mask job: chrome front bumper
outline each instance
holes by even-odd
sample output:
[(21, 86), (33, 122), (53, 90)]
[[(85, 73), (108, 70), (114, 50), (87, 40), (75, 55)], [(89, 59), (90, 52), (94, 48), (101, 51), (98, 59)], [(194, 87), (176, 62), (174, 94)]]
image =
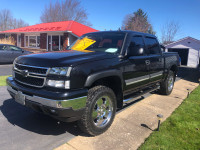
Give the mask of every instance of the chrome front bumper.
[(85, 108), (86, 104), (87, 96), (80, 97), (72, 99), (62, 100), (47, 99), (47, 98), (40, 97), (33, 95), (34, 96), (27, 95), (20, 91), (14, 90), (16, 89), (14, 89), (10, 86), (8, 84), (7, 88), (8, 92), (15, 98), (16, 95), (20, 92), (21, 96), (25, 98), (25, 104), (27, 100), (33, 102), (41, 104), (41, 105), (50, 107), (55, 108), (73, 108), (71, 109), (76, 110), (80, 109)]

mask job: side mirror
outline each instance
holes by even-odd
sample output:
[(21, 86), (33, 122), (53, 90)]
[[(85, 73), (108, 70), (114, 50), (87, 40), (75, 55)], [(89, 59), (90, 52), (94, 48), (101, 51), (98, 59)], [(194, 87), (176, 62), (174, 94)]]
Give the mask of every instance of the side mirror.
[(144, 48), (138, 45), (138, 46), (133, 47), (129, 47), (129, 56), (140, 56), (144, 54)]
[(141, 46), (138, 50), (138, 55), (143, 55), (144, 53), (144, 48), (142, 47)]

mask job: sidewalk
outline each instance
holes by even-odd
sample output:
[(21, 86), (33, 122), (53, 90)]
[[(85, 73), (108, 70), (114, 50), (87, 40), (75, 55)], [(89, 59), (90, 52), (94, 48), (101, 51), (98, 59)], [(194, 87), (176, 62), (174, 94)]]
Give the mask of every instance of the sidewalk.
[(111, 127), (108, 131), (101, 135), (94, 137), (77, 136), (71, 140), (67, 143), (60, 146), (55, 150), (82, 150), (86, 149), (91, 150), (108, 150), (112, 149), (119, 150), (125, 150), (129, 149), (133, 150), (137, 149), (152, 132), (152, 130), (156, 129), (158, 120), (157, 119), (157, 114), (162, 114), (164, 117), (162, 121), (166, 120), (171, 114), (182, 102), (186, 98), (188, 93), (194, 90), (199, 84), (181, 79), (175, 83), (175, 85), (172, 94), (168, 96), (165, 96), (154, 94), (143, 100), (124, 110), (117, 114)]

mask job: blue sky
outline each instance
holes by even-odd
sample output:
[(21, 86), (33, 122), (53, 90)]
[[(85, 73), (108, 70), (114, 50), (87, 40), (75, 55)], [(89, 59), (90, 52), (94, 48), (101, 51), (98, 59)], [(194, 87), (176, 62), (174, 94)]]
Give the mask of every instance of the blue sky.
[[(176, 40), (184, 37), (189, 36), (196, 38), (200, 40), (200, 0), (82, 0), (81, 3), (86, 10), (88, 14), (88, 19), (93, 25), (92, 27), (99, 30), (117, 30), (122, 24), (123, 18), (124, 20), (125, 15), (132, 13), (140, 8), (148, 14), (150, 23), (152, 24), (154, 29), (157, 33), (159, 39), (161, 35), (161, 29), (165, 23), (172, 20), (179, 23), (181, 27), (181, 29), (176, 38)], [(54, 2), (55, 0), (33, 0), (35, 1), (29, 0), (11, 0), (7, 1), (5, 0), (1, 0), (0, 9), (10, 9), (12, 12), (14, 17), (19, 19), (19, 17), (31, 25), (35, 24), (40, 23), (40, 16), (44, 8), (50, 1)]]

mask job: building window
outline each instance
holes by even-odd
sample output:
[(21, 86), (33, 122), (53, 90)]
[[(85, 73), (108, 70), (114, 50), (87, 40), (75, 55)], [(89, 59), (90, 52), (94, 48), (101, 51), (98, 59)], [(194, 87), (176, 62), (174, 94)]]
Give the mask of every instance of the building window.
[(40, 47), (40, 36), (37, 36), (37, 47)]
[(29, 36), (29, 47), (36, 47), (36, 36)]
[(25, 38), (26, 42), (25, 40), (26, 46), (27, 47), (33, 47), (37, 48), (40, 47), (40, 36), (26, 36)]

